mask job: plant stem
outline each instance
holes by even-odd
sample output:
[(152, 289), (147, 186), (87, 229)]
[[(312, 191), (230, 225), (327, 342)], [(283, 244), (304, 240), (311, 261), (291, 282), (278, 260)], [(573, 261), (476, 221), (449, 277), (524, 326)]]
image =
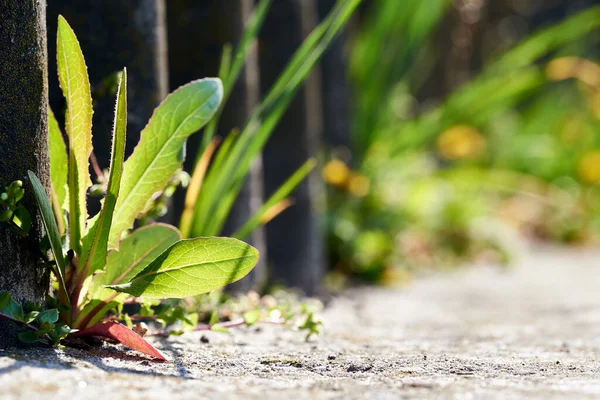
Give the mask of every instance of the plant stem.
[(90, 154), (90, 163), (92, 166), (94, 171), (97, 176), (97, 181), (100, 182), (104, 182), (105, 178), (101, 168), (100, 167), (97, 161), (97, 159), (93, 151)]
[[(216, 328), (222, 328), (227, 329), (244, 325), (247, 322), (242, 318), (240, 318), (235, 320), (226, 322), (219, 323), (212, 325), (206, 324), (197, 326), (193, 331), (210, 331)], [(258, 323), (262, 323), (280, 325), (285, 325), (285, 320), (281, 319), (277, 320), (269, 319), (262, 319), (256, 322)], [(170, 335), (170, 331), (164, 330), (148, 334), (145, 336), (150, 336), (167, 337)]]

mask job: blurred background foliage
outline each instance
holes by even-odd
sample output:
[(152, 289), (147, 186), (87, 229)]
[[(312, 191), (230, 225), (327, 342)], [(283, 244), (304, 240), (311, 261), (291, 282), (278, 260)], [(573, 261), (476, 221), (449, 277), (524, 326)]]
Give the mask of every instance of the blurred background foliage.
[(362, 19), (349, 47), (350, 66), (348, 72), (353, 87), (353, 149), (334, 149), (322, 172), (329, 190), (327, 223), (330, 260), (334, 268), (328, 282), (334, 285), (351, 276), (385, 284), (404, 281), (413, 269), (481, 261), (507, 264), (518, 251), (523, 237), (571, 244), (592, 243), (600, 232), (600, 8), (591, 0), (370, 0), (361, 14)]

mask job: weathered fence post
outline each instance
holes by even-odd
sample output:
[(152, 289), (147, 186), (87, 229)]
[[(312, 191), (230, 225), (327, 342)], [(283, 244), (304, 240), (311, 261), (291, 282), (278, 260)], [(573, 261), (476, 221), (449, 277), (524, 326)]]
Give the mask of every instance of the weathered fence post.
[[(340, 151), (350, 154), (351, 140), (351, 126), (350, 113), (351, 87), (348, 78), (348, 44), (350, 37), (350, 30), (346, 29), (341, 32), (339, 37), (333, 42), (323, 56), (321, 64), (321, 79), (323, 99), (323, 122), (324, 140), (329, 150)], [(335, 4), (337, 0), (318, 0), (319, 19), (325, 18)]]
[[(324, 244), (319, 215), (323, 202), (323, 190), (318, 171), (314, 171), (294, 192), (295, 204), (267, 225), (267, 244), (268, 258), (271, 268), (272, 281), (303, 289), (307, 294), (316, 294), (325, 269)], [(269, 195), (307, 159), (316, 155), (321, 144), (322, 132), (322, 118), (319, 71), (315, 70), (307, 80), (276, 129), (265, 148), (263, 158), (265, 182), (265, 196)], [(261, 87), (264, 93), (270, 88), (304, 38), (317, 23), (317, 8), (315, 0), (275, 0), (260, 35), (260, 73)]]
[[(18, 302), (26, 301), (41, 302), (49, 287), (48, 275), (40, 265), (39, 244), (42, 226), (30, 185), (25, 181), (28, 169), (34, 172), (48, 189), (49, 183), (48, 138), (47, 127), (47, 65), (46, 42), (46, 0), (31, 1), (15, 0), (0, 0), (0, 185), (5, 186), (15, 180), (24, 181), (25, 195), (22, 203), (32, 215), (32, 228), (29, 238), (22, 238), (7, 228), (5, 224), (0, 224), (0, 291), (9, 291)], [(16, 342), (15, 325), (0, 321), (0, 344), (11, 344)]]
[(111, 134), (114, 115), (116, 80), (111, 80), (115, 73), (127, 66), (128, 74), (128, 119), (126, 155), (130, 155), (139, 139), (139, 134), (150, 117), (154, 109), (164, 98), (168, 92), (165, 27), (165, 9), (164, 0), (112, 0), (92, 1), (70, 0), (52, 0), (48, 6), (48, 19), (50, 66), (50, 103), (57, 115), (62, 115), (64, 100), (58, 84), (56, 70), (56, 34), (57, 18), (60, 13), (65, 17), (76, 33), (85, 57), (92, 86), (94, 104), (93, 131), (94, 151), (101, 168), (108, 168), (110, 160)]
[[(223, 1), (219, 0), (194, 1), (190, 0), (170, 0), (168, 6), (167, 13), (169, 46), (170, 52), (169, 63), (171, 87), (176, 87), (198, 78), (217, 75), (224, 44), (230, 43), (235, 46), (243, 34), (245, 25), (252, 12), (254, 0)], [(235, 128), (243, 128), (259, 99), (258, 72), (258, 62), (256, 48), (252, 48), (248, 56), (245, 66), (221, 116), (217, 134), (223, 137)], [(260, 208), (262, 201), (262, 166), (260, 157), (255, 162), (230, 214), (223, 233), (225, 235), (233, 233), (239, 228)], [(242, 291), (262, 285), (265, 280), (265, 268), (264, 259), (266, 251), (265, 247), (264, 230), (260, 227), (247, 240), (261, 252), (261, 261), (246, 278), (232, 285), (231, 289)], [(191, 171), (197, 156), (197, 150), (203, 135), (193, 135), (187, 144), (186, 170)], [(176, 203), (181, 204), (182, 199), (176, 199)]]

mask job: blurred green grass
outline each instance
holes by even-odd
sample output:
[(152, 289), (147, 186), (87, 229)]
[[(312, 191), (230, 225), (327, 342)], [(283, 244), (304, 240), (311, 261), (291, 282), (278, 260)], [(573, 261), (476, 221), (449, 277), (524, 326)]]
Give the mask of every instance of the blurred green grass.
[[(373, 0), (361, 30), (353, 42), (349, 74), (355, 91), (352, 160), (332, 158), (322, 172), (329, 185), (329, 210), (327, 220), (330, 255), (336, 277), (348, 275), (383, 283), (402, 281), (415, 269), (426, 267), (440, 268), (473, 261), (508, 263), (524, 235), (538, 239), (570, 243), (593, 242), (600, 231), (600, 158), (600, 6), (588, 6), (577, 12), (565, 12), (552, 23), (521, 38), (507, 50), (505, 41), (497, 40), (495, 48), (480, 37), (493, 37), (507, 21), (528, 20), (507, 6), (503, 15), (485, 19), (487, 3), (475, 1), (421, 0)], [(470, 32), (471, 50), (462, 61), (467, 78), (448, 79), (448, 73), (464, 45), (464, 32)]]

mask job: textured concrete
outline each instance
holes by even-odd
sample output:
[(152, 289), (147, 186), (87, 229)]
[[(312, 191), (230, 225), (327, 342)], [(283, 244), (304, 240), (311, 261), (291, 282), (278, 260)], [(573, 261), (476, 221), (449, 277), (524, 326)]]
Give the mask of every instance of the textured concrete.
[(600, 344), (600, 250), (570, 250), (538, 248), (525, 256), (519, 265), (509, 271), (477, 265), (455, 272), (419, 278), (409, 287), (394, 290), (370, 288), (355, 289), (333, 300), (323, 315), (326, 332), (320, 339), (305, 343), (302, 334), (274, 326), (233, 330), (231, 334), (206, 333), (209, 343), (201, 343), (199, 333), (154, 342), (172, 361), (163, 365), (145, 361), (130, 351), (124, 356), (114, 347), (106, 347), (93, 353), (76, 350), (2, 350), (0, 360), (0, 382), (3, 398), (57, 398), (67, 396), (80, 399), (115, 398), (128, 399), (191, 398), (300, 398), (386, 399), (409, 398), (517, 398), (574, 399), (597, 398), (600, 394), (600, 370), (597, 362)]

